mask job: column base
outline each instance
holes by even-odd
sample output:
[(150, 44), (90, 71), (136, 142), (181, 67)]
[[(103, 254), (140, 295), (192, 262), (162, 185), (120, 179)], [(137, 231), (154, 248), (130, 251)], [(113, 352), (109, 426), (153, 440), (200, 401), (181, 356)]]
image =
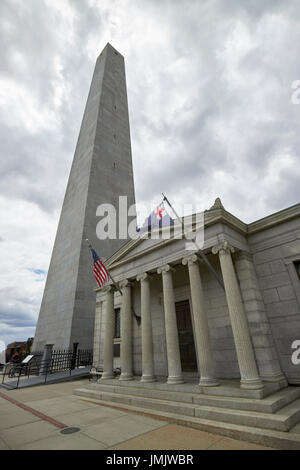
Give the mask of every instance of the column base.
[(288, 379), (287, 381), (289, 385), (295, 385), (299, 386), (300, 384), (300, 378), (290, 378), (292, 379)]
[(120, 381), (130, 381), (134, 380), (134, 379), (133, 375), (126, 373), (121, 373), (120, 377), (119, 378)]
[(114, 379), (115, 378), (113, 374), (106, 372), (106, 373), (104, 372), (101, 377), (100, 380)]
[(212, 378), (200, 378), (199, 385), (201, 386), (208, 387), (212, 387), (219, 386), (220, 384), (216, 379)]
[(147, 383), (156, 382), (156, 377), (154, 376), (142, 376), (140, 382)]
[(260, 377), (262, 381), (270, 383), (275, 383), (283, 387), (288, 385), (287, 382), (286, 378), (281, 372), (280, 374), (268, 375), (260, 374)]
[(264, 386), (260, 379), (252, 379), (246, 380), (248, 379), (242, 379), (240, 382), (240, 387), (246, 389), (260, 389), (264, 388)]
[(180, 384), (184, 383), (184, 381), (182, 377), (180, 376), (176, 377), (168, 377), (167, 382), (167, 384), (174, 385)]

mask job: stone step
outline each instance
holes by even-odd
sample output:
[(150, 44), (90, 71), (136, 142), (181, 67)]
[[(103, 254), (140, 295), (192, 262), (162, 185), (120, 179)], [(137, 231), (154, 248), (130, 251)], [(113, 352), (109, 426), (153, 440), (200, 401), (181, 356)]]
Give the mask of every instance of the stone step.
[[(212, 433), (262, 445), (277, 449), (290, 450), (300, 450), (300, 432), (287, 432), (270, 429), (266, 429), (250, 426), (240, 425), (196, 417), (180, 416), (178, 414), (165, 411), (160, 411), (158, 415), (154, 410), (121, 403), (115, 405), (108, 401), (98, 399), (94, 396), (88, 396), (84, 399), (84, 393), (88, 393), (92, 391), (85, 389), (81, 389), (83, 393), (78, 393), (74, 392), (78, 397), (84, 400), (88, 400), (92, 399), (94, 403), (104, 406), (112, 407), (116, 406), (119, 409), (129, 412), (151, 416), (152, 418), (162, 420), (170, 423), (174, 423), (182, 426), (186, 426)], [(292, 429), (297, 429), (297, 425)]]
[(207, 407), (203, 406), (195, 409), (195, 416), (201, 418), (230, 423), (267, 429), (271, 429), (281, 431), (288, 431), (300, 421), (300, 398), (293, 403), (293, 404), (283, 408), (279, 411), (275, 413), (263, 413), (254, 411), (238, 410), (229, 410), (208, 406)]
[(109, 385), (105, 383), (90, 384), (88, 388), (109, 392), (118, 393), (122, 392), (123, 395), (139, 396), (166, 400), (166, 399), (184, 403), (194, 403), (200, 405), (214, 406), (222, 408), (226, 408), (253, 411), (259, 411), (269, 413), (273, 413), (300, 397), (300, 387), (295, 387), (282, 390), (264, 399), (259, 399), (235, 397), (228, 397), (209, 395), (198, 393), (177, 392), (139, 387), (130, 387), (122, 386), (122, 389), (117, 385)]
[(275, 413), (285, 406), (300, 398), (300, 388), (291, 390), (282, 390), (269, 397), (260, 400), (258, 399), (236, 398), (226, 397), (204, 396), (200, 395), (194, 397), (194, 403), (202, 405), (216, 406), (216, 407), (242, 410), (249, 411), (254, 411), (268, 413)]
[(191, 383), (186, 383), (174, 385), (171, 386), (164, 381), (158, 380), (157, 382), (147, 383), (140, 382), (139, 378), (135, 377), (133, 381), (120, 381), (117, 379), (109, 379), (97, 382), (95, 385), (102, 385), (117, 387), (134, 388), (167, 391), (177, 392), (201, 394), (212, 396), (218, 396), (235, 398), (240, 398), (261, 399), (269, 396), (286, 387), (286, 383), (274, 383), (264, 382), (264, 388), (256, 390), (241, 388), (238, 380), (222, 380), (221, 386), (211, 387), (206, 387), (200, 386), (197, 382)]
[(242, 425), (281, 431), (287, 431), (293, 426), (295, 426), (300, 419), (300, 398), (276, 413), (269, 413), (236, 409), (222, 408), (215, 406), (208, 406), (180, 401), (171, 400), (169, 396), (167, 400), (165, 399), (152, 398), (113, 392), (113, 391), (90, 389), (86, 388), (73, 391), (77, 395), (99, 399), (108, 402), (114, 402), (159, 411), (163, 411), (182, 416), (193, 417)]

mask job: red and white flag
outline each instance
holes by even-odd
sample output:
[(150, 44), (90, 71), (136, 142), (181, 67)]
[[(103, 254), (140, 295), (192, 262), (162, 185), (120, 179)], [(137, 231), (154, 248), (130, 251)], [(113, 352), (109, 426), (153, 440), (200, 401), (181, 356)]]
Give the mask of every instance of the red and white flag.
[(93, 270), (96, 281), (100, 289), (103, 285), (105, 285), (109, 280), (109, 274), (105, 267), (103, 263), (100, 259), (95, 251), (91, 246), (90, 248), (93, 256), (94, 264)]

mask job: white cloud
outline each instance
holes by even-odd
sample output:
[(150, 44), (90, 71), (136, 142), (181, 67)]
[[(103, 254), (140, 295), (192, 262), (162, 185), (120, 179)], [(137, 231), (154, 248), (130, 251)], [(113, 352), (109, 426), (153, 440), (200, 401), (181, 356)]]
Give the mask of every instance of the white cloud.
[[(7, 79), (0, 79), (0, 101), (1, 111), (0, 120), (10, 127), (16, 128), (22, 128), (32, 133), (38, 133), (48, 129), (55, 130), (57, 127), (57, 116), (54, 111), (43, 107), (43, 104), (37, 101), (37, 100), (28, 89), (21, 84)], [(8, 108), (11, 112), (7, 113)]]
[(8, 204), (6, 198), (0, 197), (0, 220), (4, 221), (1, 234), (3, 240), (0, 244), (0, 277), (1, 281), (0, 288), (0, 338), (7, 343), (17, 340), (26, 341), (28, 337), (33, 336), (49, 263), (49, 253), (51, 252), (58, 220), (57, 215), (52, 215), (43, 211), (35, 204), (20, 200), (12, 201)]

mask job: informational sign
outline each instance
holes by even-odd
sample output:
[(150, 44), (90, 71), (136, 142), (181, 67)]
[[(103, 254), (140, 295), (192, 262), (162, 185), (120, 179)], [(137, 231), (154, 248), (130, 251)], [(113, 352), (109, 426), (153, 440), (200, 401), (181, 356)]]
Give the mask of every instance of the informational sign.
[(26, 357), (22, 362), (22, 364), (25, 364), (29, 362), (34, 356), (35, 355), (30, 355), (26, 356)]

